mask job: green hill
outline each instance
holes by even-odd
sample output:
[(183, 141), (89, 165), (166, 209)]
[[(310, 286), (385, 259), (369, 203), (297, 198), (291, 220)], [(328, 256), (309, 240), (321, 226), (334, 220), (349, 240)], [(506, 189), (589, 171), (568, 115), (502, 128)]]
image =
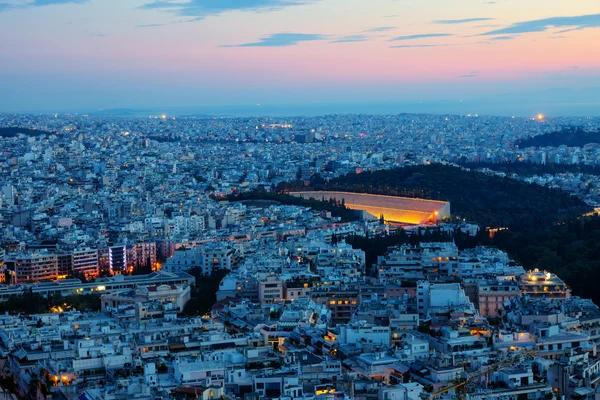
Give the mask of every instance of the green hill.
[[(574, 294), (600, 302), (600, 293), (597, 289), (597, 284), (600, 280), (600, 216), (582, 217), (592, 209), (579, 199), (565, 192), (519, 181), (446, 165), (435, 164), (428, 166), (417, 166), (342, 176), (327, 182), (317, 175), (310, 182), (296, 181), (278, 185), (279, 191), (312, 190), (331, 190), (426, 198), (450, 201), (453, 215), (475, 222), (484, 227), (509, 227), (492, 237), (484, 230), (475, 237), (469, 237), (459, 232), (454, 235), (454, 240), (460, 248), (482, 245), (495, 246), (505, 251), (527, 269), (538, 268), (555, 272), (572, 287)], [(381, 242), (359, 243), (361, 239), (356, 243), (376, 255), (384, 251), (388, 241), (402, 238), (383, 238)], [(260, 196), (256, 191), (253, 196)]]
[(519, 148), (536, 147), (557, 147), (564, 145), (571, 147), (582, 147), (587, 144), (594, 143), (600, 144), (600, 130), (592, 131), (587, 131), (580, 127), (570, 127), (554, 132), (535, 136), (530, 138), (518, 141), (515, 143)]
[(583, 201), (560, 190), (552, 189), (507, 178), (503, 178), (447, 165), (435, 164), (427, 166), (416, 166), (356, 174), (349, 174), (324, 183), (314, 183), (307, 187), (301, 182), (293, 182), (280, 185), (279, 189), (284, 191), (301, 190), (322, 190), (345, 191), (450, 201), (452, 214), (478, 223), (486, 227), (507, 227), (519, 231), (539, 228), (574, 219), (591, 210)]
[(504, 162), (500, 163), (478, 162), (461, 163), (461, 166), (472, 169), (477, 169), (486, 168), (491, 170), (510, 174), (514, 173), (520, 176), (529, 176), (549, 174), (552, 175), (567, 173), (579, 173), (600, 176), (600, 165), (596, 166), (577, 164), (557, 164), (553, 163), (543, 164), (539, 164), (526, 161), (520, 162), (516, 162)]

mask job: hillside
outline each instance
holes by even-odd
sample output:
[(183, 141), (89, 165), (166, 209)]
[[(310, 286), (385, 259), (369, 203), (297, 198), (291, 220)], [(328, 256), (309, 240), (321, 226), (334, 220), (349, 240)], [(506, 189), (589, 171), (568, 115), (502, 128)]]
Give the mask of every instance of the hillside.
[(580, 173), (590, 175), (600, 175), (600, 166), (593, 166), (578, 164), (539, 164), (526, 161), (522, 162), (489, 163), (481, 162), (461, 163), (461, 166), (472, 169), (479, 169), (486, 168), (491, 170), (510, 174), (514, 173), (520, 176), (526, 176), (543, 175), (548, 174), (553, 175), (567, 173)]
[[(278, 185), (279, 191), (310, 190), (333, 190), (425, 198), (450, 201), (453, 215), (476, 222), (482, 226), (496, 227), (503, 226), (511, 228), (498, 232), (493, 238), (484, 230), (474, 238), (457, 232), (453, 238), (460, 248), (482, 245), (495, 246), (505, 251), (527, 269), (537, 268), (554, 272), (564, 279), (573, 289), (574, 294), (600, 302), (600, 292), (595, 288), (600, 278), (600, 217), (581, 217), (592, 209), (582, 201), (562, 191), (527, 183), (446, 165), (435, 164), (427, 166), (417, 166), (342, 176), (326, 183), (318, 174), (309, 182), (296, 181)], [(390, 242), (404, 242), (401, 234), (397, 237), (378, 239), (354, 239), (353, 245), (364, 248), (373, 260), (381, 254)], [(254, 192), (252, 197), (260, 197), (260, 193)]]
[(357, 192), (450, 201), (452, 214), (470, 220), (475, 221), (484, 226), (499, 227), (509, 227), (514, 230), (525, 230), (548, 226), (576, 218), (591, 210), (584, 202), (562, 191), (548, 188), (511, 179), (492, 176), (451, 166), (436, 164), (427, 166), (416, 166), (356, 174), (349, 174), (324, 183), (314, 180), (308, 188), (301, 182), (293, 182), (280, 185), (278, 189), (286, 191), (312, 189)]
[(535, 136), (531, 138), (520, 140), (515, 143), (519, 148), (536, 147), (558, 147), (564, 145), (571, 147), (581, 147), (591, 143), (600, 143), (600, 131), (587, 131), (580, 127), (568, 127), (556, 132)]

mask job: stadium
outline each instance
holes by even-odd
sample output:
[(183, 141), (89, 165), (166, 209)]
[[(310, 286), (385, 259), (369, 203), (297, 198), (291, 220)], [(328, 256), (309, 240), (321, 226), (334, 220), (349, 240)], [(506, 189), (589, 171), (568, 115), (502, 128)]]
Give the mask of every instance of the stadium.
[(344, 201), (346, 207), (355, 210), (364, 211), (364, 219), (372, 219), (379, 218), (382, 214), (385, 221), (393, 223), (414, 224), (428, 224), (435, 223), (445, 217), (450, 217), (450, 202), (411, 198), (367, 194), (344, 192), (320, 191), (307, 192), (293, 192), (288, 194), (306, 199), (326, 200), (335, 199), (338, 201)]

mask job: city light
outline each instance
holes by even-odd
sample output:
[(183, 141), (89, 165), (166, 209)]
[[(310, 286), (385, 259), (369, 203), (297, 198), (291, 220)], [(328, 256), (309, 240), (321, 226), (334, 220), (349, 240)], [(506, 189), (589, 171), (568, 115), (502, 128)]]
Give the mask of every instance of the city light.
[[(6, 398), (151, 399), (168, 398), (229, 399), (238, 396), (331, 400), (485, 398), (571, 399), (596, 397), (599, 378), (600, 265), (600, 120), (592, 61), (597, 18), (583, 0), (552, 8), (543, 0), (503, 2), (501, 14), (485, 1), (463, 7), (451, 2), (353, 1), (317, 0), (146, 0), (148, 11), (124, 12), (119, 1), (53, 0), (0, 0), (6, 69), (0, 111), (0, 391)], [(318, 7), (294, 6), (314, 2)]]

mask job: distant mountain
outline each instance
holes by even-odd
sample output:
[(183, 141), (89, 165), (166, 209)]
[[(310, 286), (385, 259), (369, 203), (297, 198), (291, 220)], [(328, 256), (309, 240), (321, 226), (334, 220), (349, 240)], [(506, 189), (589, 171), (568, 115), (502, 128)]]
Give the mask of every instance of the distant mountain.
[(208, 114), (198, 112), (196, 109), (178, 108), (152, 109), (147, 108), (143, 109), (121, 108), (117, 108), (113, 109), (106, 109), (90, 112), (87, 115), (96, 116), (128, 117), (132, 117), (151, 116), (149, 115), (158, 116), (164, 114), (170, 117), (174, 116), (202, 118), (213, 118), (213, 116)]
[(125, 108), (118, 108), (116, 109), (106, 109), (88, 113), (88, 115), (99, 116), (130, 116), (134, 117), (146, 113), (153, 113), (149, 110), (140, 110)]
[(558, 147), (564, 145), (571, 147), (582, 147), (591, 143), (600, 143), (600, 130), (592, 131), (587, 131), (580, 127), (571, 127), (567, 128), (563, 128), (562, 130), (546, 134), (535, 136), (531, 138), (517, 141), (516, 143), (520, 148), (535, 147)]

